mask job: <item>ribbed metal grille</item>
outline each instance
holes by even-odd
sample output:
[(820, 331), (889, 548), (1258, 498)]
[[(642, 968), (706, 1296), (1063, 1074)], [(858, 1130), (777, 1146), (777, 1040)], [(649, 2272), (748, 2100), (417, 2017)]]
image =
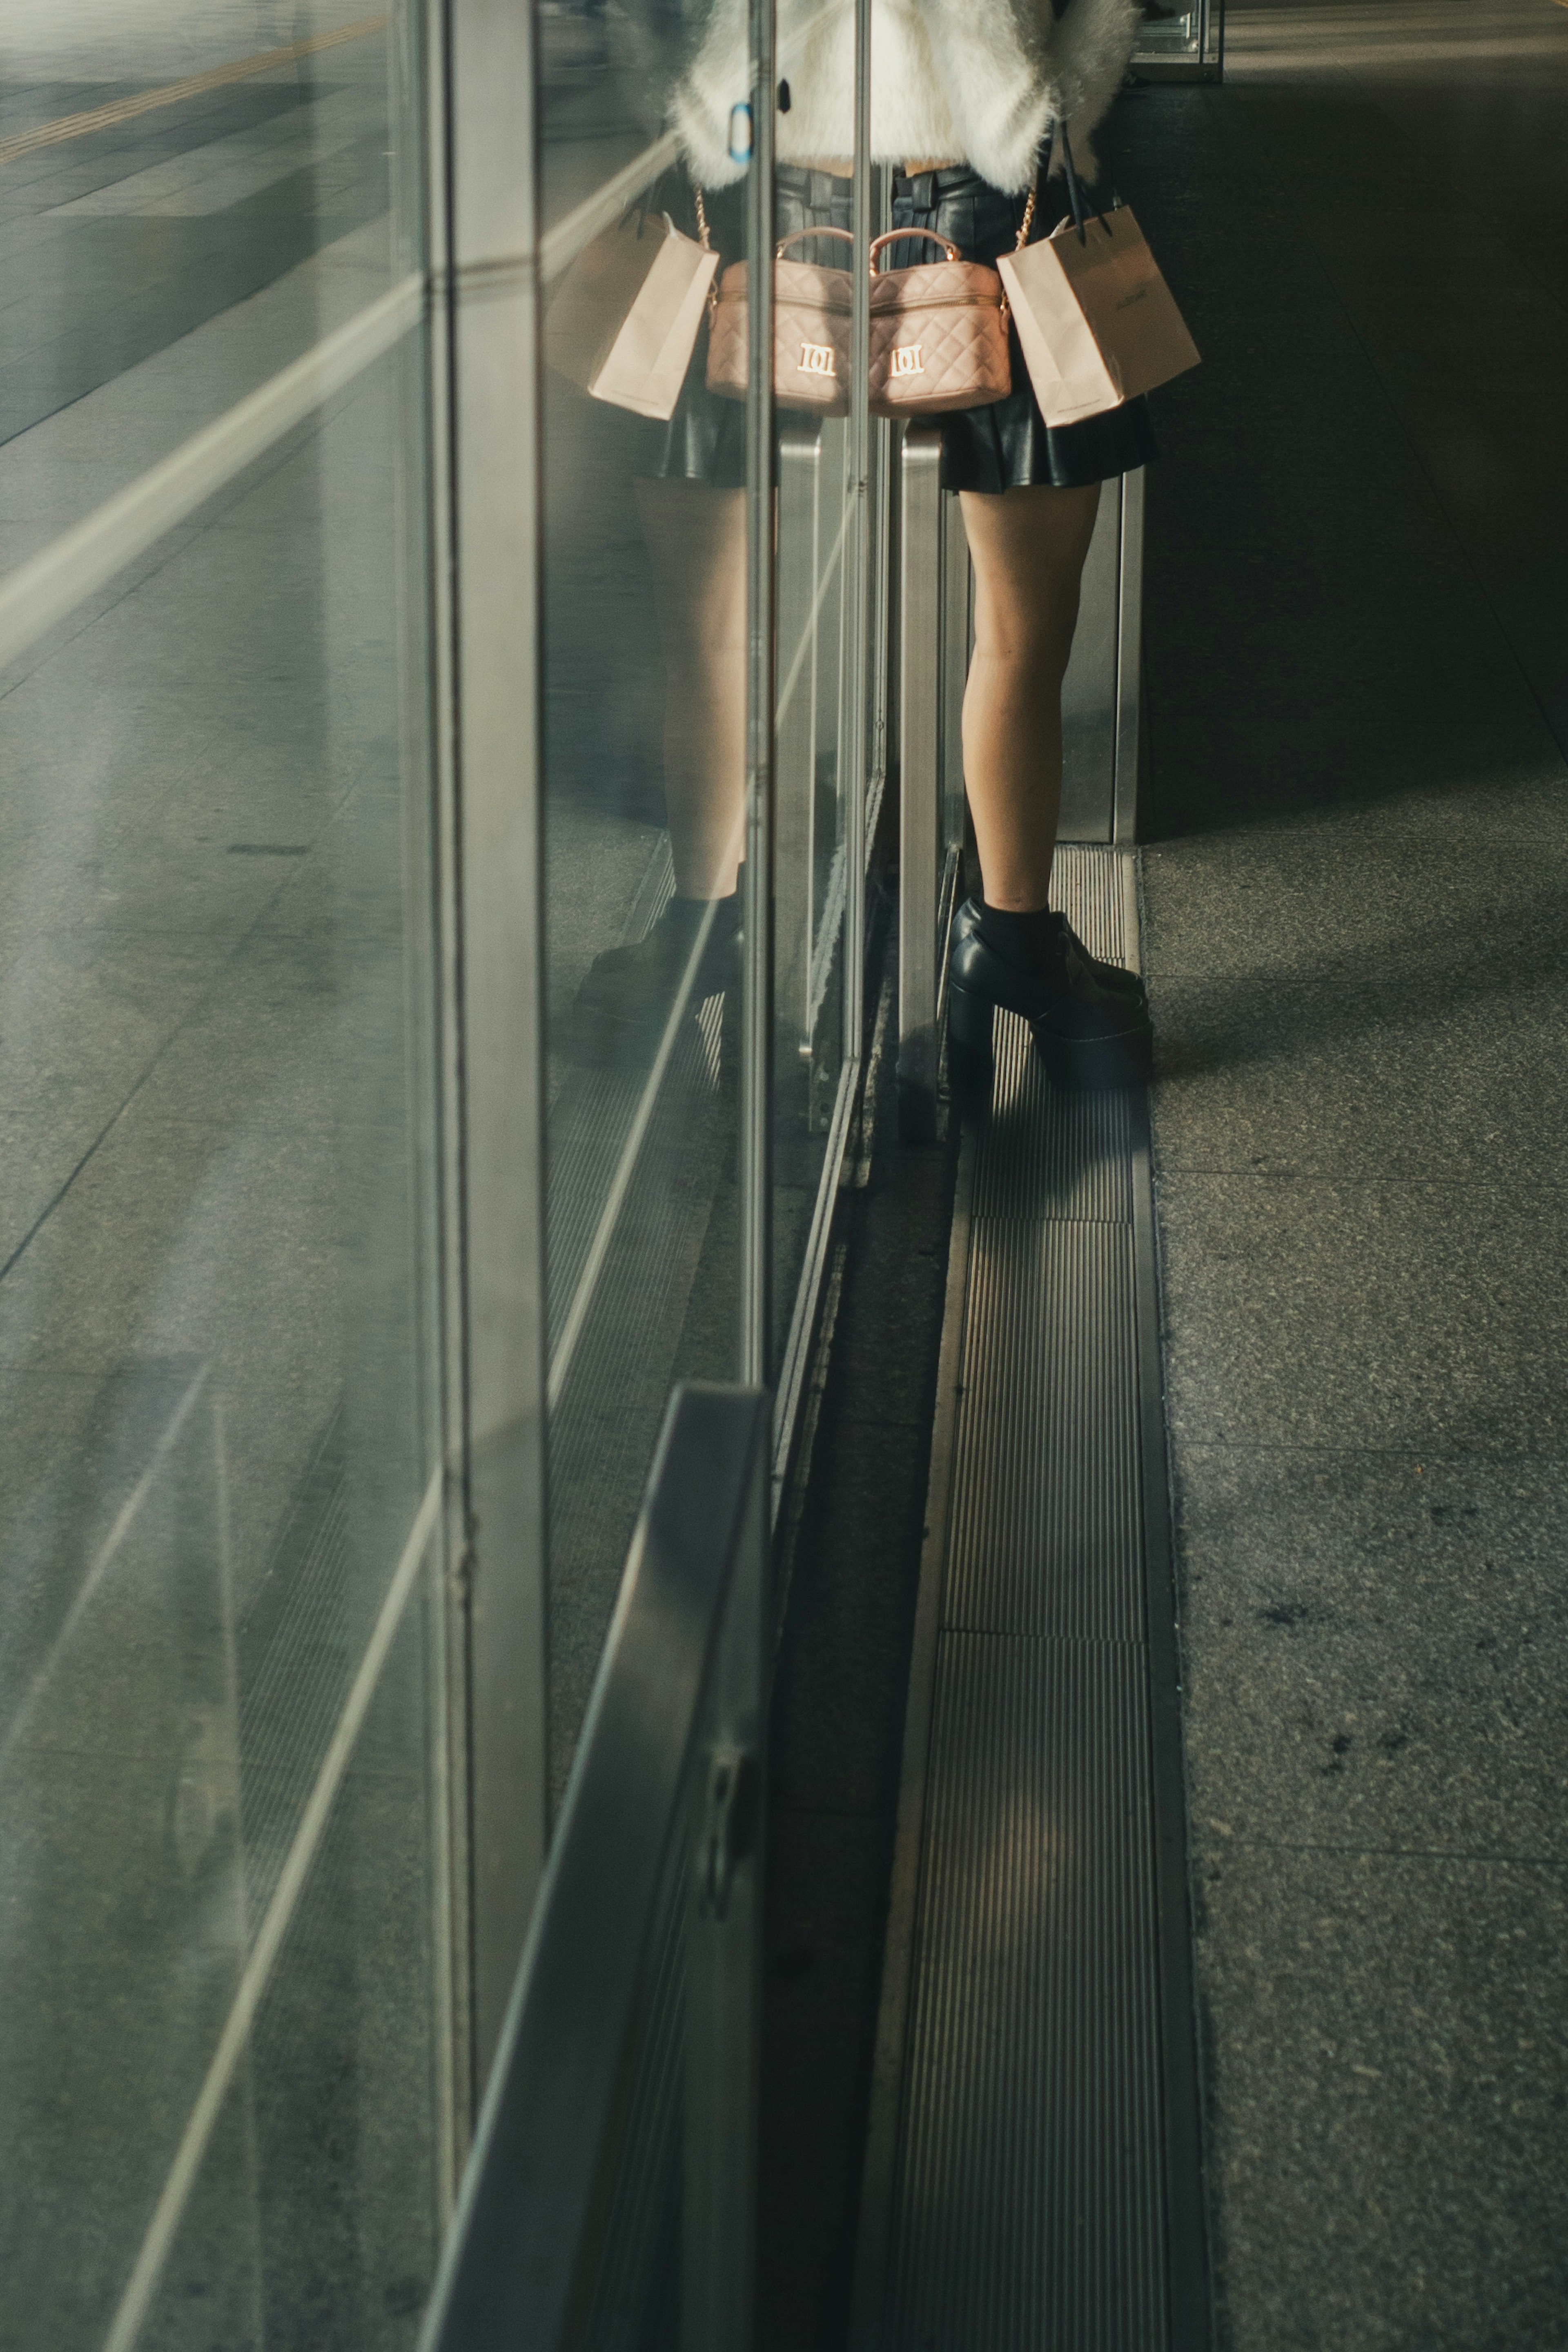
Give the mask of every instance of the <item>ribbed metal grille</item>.
[(1130, 961), (1125, 917), (1124, 870), (1126, 854), (1109, 845), (1059, 845), (1053, 866), (1051, 904), (1064, 913), (1090, 954), (1104, 961), (1125, 963)]
[(986, 1139), (976, 1168), (975, 1214), (979, 1218), (1016, 1217), (1131, 1223), (1128, 1098), (1121, 1093), (1069, 1093), (1051, 1087), (1024, 1020), (1003, 1013), (996, 1017), (994, 1034), (996, 1065)]
[(964, 1391), (957, 1423), (945, 1619), (956, 1625), (997, 1632), (1131, 1640), (1142, 1638), (1141, 1517), (1131, 1227), (1005, 1221), (976, 1224), (973, 1246)]
[(1144, 1836), (1128, 1830), (1146, 1818), (1149, 1768), (1142, 1659), (1128, 1646), (950, 1634), (940, 1656), (910, 2057), (911, 2096), (893, 2263), (894, 2323), (886, 2340), (904, 2352), (1156, 2352), (1165, 2340), (1152, 1885)]
[[(880, 2342), (911, 2352), (1168, 2352), (1160, 1999), (1146, 1631), (1131, 1117), (1126, 1097), (1064, 1095), (1050, 1087), (1021, 1022), (999, 1018), (993, 1107), (975, 1137), (968, 1268), (904, 2062), (902, 2112)], [(1133, 963), (1123, 854), (1108, 847), (1059, 849), (1055, 896), (1092, 953)]]

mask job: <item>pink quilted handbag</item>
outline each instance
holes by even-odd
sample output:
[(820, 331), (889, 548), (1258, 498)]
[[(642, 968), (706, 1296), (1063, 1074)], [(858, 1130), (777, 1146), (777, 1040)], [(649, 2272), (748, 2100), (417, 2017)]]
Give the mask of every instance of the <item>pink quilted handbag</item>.
[[(963, 261), (957, 247), (927, 229), (900, 229), (875, 239), (870, 248), (869, 406), (873, 414), (889, 417), (919, 417), (992, 404), (1006, 397), (1012, 389), (1006, 299), (999, 274), (987, 265)], [(945, 259), (897, 270), (879, 270), (877, 257), (884, 247), (920, 236), (943, 247)]]
[[(827, 226), (793, 232), (777, 246), (774, 267), (774, 384), (778, 405), (835, 415), (847, 415), (850, 404), (853, 282), (851, 272), (786, 259), (784, 247), (801, 238), (836, 238), (853, 247), (850, 233)], [(710, 338), (706, 378), (709, 390), (741, 401), (746, 397), (748, 365), (747, 265), (742, 260), (724, 270), (710, 309)]]

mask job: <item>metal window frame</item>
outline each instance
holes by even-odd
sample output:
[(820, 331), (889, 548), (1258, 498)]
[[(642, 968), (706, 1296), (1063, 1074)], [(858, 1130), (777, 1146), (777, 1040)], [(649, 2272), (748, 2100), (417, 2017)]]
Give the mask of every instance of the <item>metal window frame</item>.
[(773, 1102), (776, 669), (774, 517), (777, 471), (774, 431), (773, 293), (776, 36), (774, 0), (749, 0), (749, 102), (752, 145), (747, 184), (748, 310), (749, 340), (746, 416), (747, 657), (746, 858), (742, 901), (744, 957), (740, 1104), (741, 1239), (741, 1371), (745, 1382), (768, 1388), (773, 1372), (773, 1314), (772, 1119)]
[(1117, 846), (1129, 846), (1137, 840), (1142, 698), (1142, 638), (1146, 470), (1140, 467), (1121, 477), (1121, 490), (1111, 838)]
[(888, 767), (892, 611), (889, 562), (895, 463), (894, 428), (871, 415), (868, 404), (869, 247), (887, 218), (889, 174), (870, 163), (871, 0), (856, 0), (856, 137), (853, 200), (855, 305), (851, 329), (854, 368), (848, 444), (848, 504), (844, 519), (843, 652), (838, 739), (844, 807), (843, 1016), (842, 1055), (813, 1217), (787, 1333), (775, 1369), (773, 1517), (781, 1512), (794, 1459), (809, 1368), (817, 1336), (839, 1191), (866, 1066), (867, 877)]
[(940, 1011), (945, 962), (946, 926), (958, 856), (946, 838), (951, 761), (963, 764), (959, 719), (969, 655), (969, 558), (955, 499), (943, 495), (941, 478), (941, 425), (929, 423), (906, 427), (900, 456), (900, 714), (899, 1034), (897, 1074), (900, 1134), (909, 1141), (934, 1140), (939, 1132)]
[(852, 403), (849, 422), (849, 468), (852, 502), (846, 641), (847, 658), (844, 688), (852, 722), (840, 735), (850, 757), (847, 795), (847, 896), (844, 923), (844, 1057), (846, 1064), (858, 1065), (864, 1037), (866, 938), (865, 844), (871, 717), (868, 705), (874, 659), (869, 639), (873, 622), (871, 434), (869, 406), (869, 281), (873, 191), (871, 155), (871, 0), (855, 0), (855, 134), (852, 211), (853, 234)]
[(445, 435), (435, 489), (440, 599), (443, 814), (447, 858), (446, 979), (454, 1252), (448, 1338), (458, 1408), (455, 1448), (462, 1550), (452, 1587), (461, 1689), (454, 1738), (455, 1851), (464, 1874), (456, 1902), (468, 2092), (475, 2098), (493, 2059), (546, 1858), (548, 1733), (545, 1434), (543, 975), (537, 75), (533, 11), (502, 0), (437, 0), (432, 16), (439, 247), (436, 408)]

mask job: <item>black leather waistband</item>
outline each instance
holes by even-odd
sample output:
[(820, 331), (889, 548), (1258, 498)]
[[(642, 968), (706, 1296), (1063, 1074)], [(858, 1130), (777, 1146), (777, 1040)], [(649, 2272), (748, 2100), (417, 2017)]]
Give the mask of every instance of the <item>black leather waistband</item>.
[(778, 163), (775, 168), (775, 192), (816, 210), (826, 211), (852, 201), (853, 178), (805, 167)]
[[(928, 209), (945, 197), (981, 189), (994, 194), (972, 166), (964, 163), (908, 175), (896, 173), (891, 183), (895, 197), (913, 200), (920, 209)], [(849, 177), (781, 163), (775, 168), (776, 187), (801, 202), (822, 209), (842, 200), (854, 184)]]
[(950, 196), (982, 190), (988, 194), (995, 194), (970, 164), (961, 164), (921, 173), (910, 176), (896, 174), (891, 182), (894, 199), (910, 201), (917, 210), (928, 210)]

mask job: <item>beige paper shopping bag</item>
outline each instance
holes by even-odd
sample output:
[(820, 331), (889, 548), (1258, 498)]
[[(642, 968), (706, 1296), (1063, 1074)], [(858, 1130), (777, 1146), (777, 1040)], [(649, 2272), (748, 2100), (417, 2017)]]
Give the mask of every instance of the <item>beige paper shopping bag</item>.
[(671, 415), (689, 366), (719, 256), (678, 231), (667, 214), (631, 215), (589, 245), (570, 267), (549, 305), (544, 325), (544, 352), (549, 366), (597, 398), (663, 422)]
[(1065, 425), (1116, 406), (1196, 365), (1201, 358), (1130, 208), (1121, 205), (1101, 215), (1089, 215), (1082, 238), (1069, 219), (1047, 238), (1000, 257), (997, 265), (1008, 295), (1035, 394), (1047, 425)]

